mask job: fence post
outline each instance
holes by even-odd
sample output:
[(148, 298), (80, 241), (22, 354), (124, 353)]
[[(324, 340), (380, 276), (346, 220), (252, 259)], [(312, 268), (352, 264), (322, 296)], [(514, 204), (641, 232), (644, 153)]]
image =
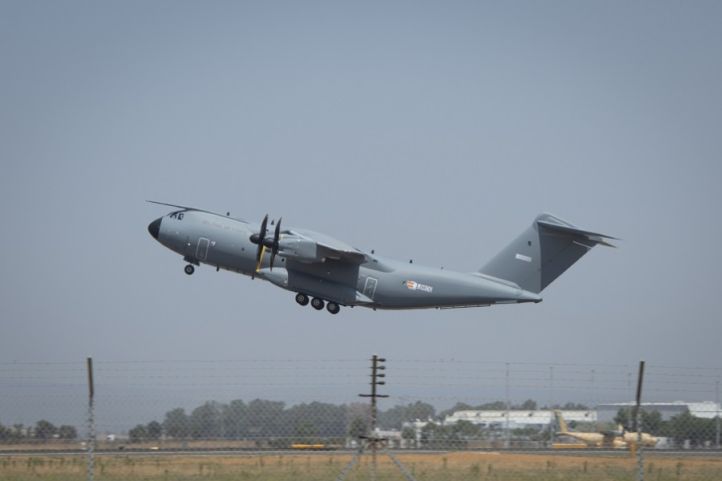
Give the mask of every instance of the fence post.
[(714, 438), (714, 444), (717, 449), (719, 449), (719, 421), (720, 421), (719, 417), (720, 413), (719, 398), (719, 379), (717, 379), (716, 388), (717, 386), (715, 397), (715, 405), (716, 403), (715, 409), (717, 410), (715, 417), (717, 421), (717, 427)]
[(506, 408), (505, 436), (505, 448), (508, 449), (511, 447), (510, 419), (510, 412), (511, 408), (510, 403), (510, 363), (506, 361), (505, 366), (506, 366), (505, 373), (505, 386)]
[(88, 406), (88, 428), (87, 451), (87, 481), (93, 481), (94, 477), (94, 455), (96, 438), (94, 412), (94, 388), (93, 367), (92, 358), (88, 356), (87, 361), (88, 387), (89, 391)]

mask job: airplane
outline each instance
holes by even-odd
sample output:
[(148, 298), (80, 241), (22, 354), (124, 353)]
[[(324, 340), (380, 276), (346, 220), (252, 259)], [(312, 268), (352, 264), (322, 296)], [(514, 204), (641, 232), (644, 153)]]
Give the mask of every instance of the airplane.
[(608, 241), (614, 237), (581, 229), (550, 214), (540, 214), (527, 229), (477, 272), (465, 273), (384, 258), (355, 248), (330, 236), (306, 229), (282, 226), (282, 218), (269, 224), (267, 214), (259, 224), (196, 208), (152, 201), (148, 202), (177, 209), (149, 223), (148, 230), (152, 237), (169, 249), (184, 257), (186, 274), (193, 275), (196, 266), (203, 264), (261, 279), (295, 293), (295, 301), (302, 306), (309, 304), (317, 310), (325, 309), (336, 315), (342, 306), (361, 306), (375, 309), (405, 309), (479, 307), (499, 304), (542, 302), (541, 291), (597, 244), (613, 247)]
[[(588, 446), (593, 447), (603, 447), (621, 449), (628, 447), (634, 448), (638, 443), (638, 436), (636, 432), (629, 432), (620, 424), (615, 431), (585, 432), (579, 432), (569, 431), (568, 427), (560, 411), (556, 410), (554, 412), (559, 428), (556, 436), (566, 436), (581, 441)], [(649, 447), (654, 447), (658, 441), (656, 437), (648, 433), (641, 433), (641, 445)]]

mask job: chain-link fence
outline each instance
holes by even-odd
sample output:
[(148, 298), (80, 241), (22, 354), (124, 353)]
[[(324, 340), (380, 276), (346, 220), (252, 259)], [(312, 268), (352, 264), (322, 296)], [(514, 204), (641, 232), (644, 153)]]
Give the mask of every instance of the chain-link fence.
[(647, 365), (639, 416), (633, 415), (637, 377), (636, 366), (506, 362), (467, 362), (456, 360), (379, 359), (374, 372), (368, 359), (159, 361), (119, 362), (95, 359), (91, 397), (87, 360), (75, 362), (0, 363), (0, 480), (141, 479), (206, 479), (323, 480), (360, 479), (472, 480), (476, 479), (703, 480), (722, 479), (719, 394), (722, 369)]

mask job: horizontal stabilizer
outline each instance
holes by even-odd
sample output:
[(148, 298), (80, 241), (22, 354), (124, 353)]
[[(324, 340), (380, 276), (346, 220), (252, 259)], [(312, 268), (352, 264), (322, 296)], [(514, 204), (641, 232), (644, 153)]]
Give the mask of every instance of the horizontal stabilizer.
[(561, 234), (567, 234), (582, 237), (586, 237), (589, 241), (611, 247), (617, 247), (607, 241), (607, 239), (614, 240), (619, 240), (618, 238), (603, 234), (580, 229), (568, 224), (556, 217), (546, 214), (544, 214), (535, 221), (538, 225), (546, 229), (559, 232)]

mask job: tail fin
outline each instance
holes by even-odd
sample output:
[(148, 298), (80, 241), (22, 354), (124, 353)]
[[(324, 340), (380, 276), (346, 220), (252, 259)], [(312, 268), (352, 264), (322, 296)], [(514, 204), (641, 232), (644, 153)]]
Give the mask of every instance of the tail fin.
[(561, 411), (555, 409), (554, 414), (558, 424), (558, 433), (561, 434), (565, 434), (569, 432), (568, 429), (567, 425), (561, 413)]
[(538, 294), (567, 269), (597, 244), (613, 247), (606, 239), (616, 239), (610, 236), (580, 229), (569, 223), (549, 214), (540, 214), (530, 227), (480, 269), (481, 273), (516, 283), (523, 289)]

